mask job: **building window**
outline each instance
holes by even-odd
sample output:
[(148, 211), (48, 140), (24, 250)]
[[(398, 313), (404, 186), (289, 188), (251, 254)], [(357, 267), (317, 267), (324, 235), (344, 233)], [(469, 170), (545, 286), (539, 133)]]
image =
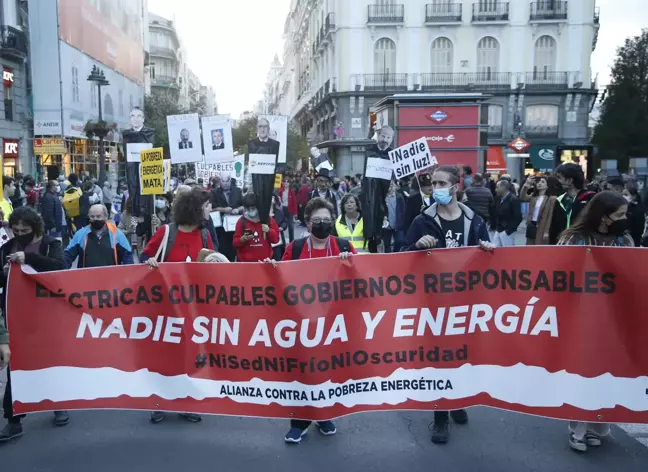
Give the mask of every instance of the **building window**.
[(9, 121), (13, 121), (13, 86), (4, 85), (4, 102), (5, 116), (5, 120)]
[(558, 135), (558, 127), (559, 107), (555, 105), (531, 105), (526, 107), (525, 112), (525, 118), (524, 129), (527, 136), (535, 136)]
[(478, 44), (477, 49), (477, 79), (480, 81), (488, 81), (496, 79), (496, 75), (499, 70), (499, 56), (500, 58), (499, 43), (495, 38), (489, 36), (481, 39)]
[(534, 50), (534, 64), (533, 75), (535, 80), (547, 80), (551, 74), (555, 70), (556, 58), (556, 41), (550, 36), (545, 35), (537, 39)]
[(439, 37), (432, 42), (431, 49), (431, 73), (441, 73), (448, 74), (453, 72), (453, 44), (447, 37)]
[(78, 69), (74, 66), (72, 66), (72, 101), (76, 103), (80, 102), (79, 95), (79, 84)]
[(396, 45), (391, 39), (383, 38), (378, 40), (374, 49), (374, 74), (393, 74), (396, 70)]
[(91, 95), (91, 107), (94, 108), (98, 108), (98, 91), (97, 86), (95, 83), (91, 83), (90, 91)]
[(495, 105), (489, 104), (488, 111), (488, 134), (492, 136), (496, 135), (501, 137), (502, 133), (503, 121), (503, 107), (499, 105)]
[(124, 110), (123, 95), (123, 91), (121, 90), (120, 89), (118, 94), (119, 106), (119, 116), (122, 117), (124, 116)]
[(155, 80), (156, 71), (155, 64), (156, 63), (151, 63), (150, 66), (150, 76), (151, 80)]

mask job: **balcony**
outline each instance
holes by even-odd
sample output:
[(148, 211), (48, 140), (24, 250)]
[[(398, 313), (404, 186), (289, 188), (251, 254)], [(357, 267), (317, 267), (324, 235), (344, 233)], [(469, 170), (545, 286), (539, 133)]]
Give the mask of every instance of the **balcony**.
[(427, 4), (425, 14), (425, 22), (437, 24), (442, 23), (460, 23), (462, 20), (462, 4), (447, 2), (449, 3), (437, 4)]
[(567, 89), (569, 82), (569, 73), (565, 72), (547, 71), (537, 70), (533, 72), (529, 72), (525, 74), (525, 87), (528, 91), (543, 89), (541, 90), (554, 89)]
[(368, 24), (400, 24), (404, 22), (404, 4), (390, 4), (386, 5), (368, 5)]
[(27, 54), (27, 43), (26, 34), (22, 31), (16, 28), (9, 26), (2, 26), (0, 29), (0, 56), (16, 60), (21, 60), (25, 58)]
[(170, 88), (175, 88), (180, 89), (176, 78), (172, 76), (157, 75), (151, 79), (151, 86), (154, 86)]
[(325, 22), (324, 27), (325, 36), (330, 36), (330, 34), (334, 31), (336, 27), (336, 23), (335, 14), (336, 13), (332, 12), (327, 15)]
[(177, 56), (176, 51), (172, 49), (167, 47), (151, 45), (150, 48), (150, 55), (160, 57), (171, 58), (169, 59), (177, 60)]
[(475, 3), (472, 7), (472, 22), (476, 23), (483, 22), (508, 22), (509, 18), (509, 2), (493, 2), (489, 1), (487, 2)]
[(559, 1), (549, 2), (545, 1), (543, 2), (532, 2), (530, 8), (530, 21), (535, 22), (539, 21), (543, 22), (560, 20), (567, 20), (568, 16), (568, 1)]
[(506, 91), (511, 89), (511, 84), (512, 74), (503, 72), (479, 72), (477, 73), (429, 73), (421, 75), (421, 87), (422, 91), (439, 91), (446, 92), (459, 91), (463, 92), (468, 91)]
[(501, 124), (497, 125), (492, 125), (488, 124), (487, 134), (489, 138), (497, 139), (501, 139), (503, 134), (503, 127)]
[(525, 137), (530, 138), (552, 138), (558, 136), (558, 126), (538, 125), (533, 125), (525, 124), (524, 127)]
[(403, 73), (400, 74), (384, 73), (382, 74), (364, 74), (363, 79), (364, 89), (367, 91), (407, 91), (407, 74)]

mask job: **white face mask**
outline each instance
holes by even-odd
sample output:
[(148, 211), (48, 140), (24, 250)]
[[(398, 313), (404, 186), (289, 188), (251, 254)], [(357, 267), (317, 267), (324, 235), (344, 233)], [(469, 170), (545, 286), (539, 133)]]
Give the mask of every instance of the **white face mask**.
[(156, 208), (158, 209), (162, 209), (166, 208), (166, 201), (164, 200), (159, 199), (157, 200), (156, 201)]

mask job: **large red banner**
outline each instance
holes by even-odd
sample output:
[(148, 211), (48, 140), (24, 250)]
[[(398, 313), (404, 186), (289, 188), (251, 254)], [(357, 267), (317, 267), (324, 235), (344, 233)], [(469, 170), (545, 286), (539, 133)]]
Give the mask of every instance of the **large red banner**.
[(41, 274), (27, 273), (16, 266), (11, 269), (8, 292), (8, 323), (13, 354), (11, 365), (15, 412), (107, 408), (155, 410), (322, 420), (367, 410), (440, 410), (482, 405), (557, 418), (590, 421), (648, 423), (648, 318), (645, 314), (648, 298), (644, 285), (648, 270), (648, 252), (642, 249), (563, 247), (505, 248), (489, 253), (470, 248), (388, 255), (362, 255), (343, 262), (336, 258), (280, 263), (277, 268), (259, 264), (164, 264), (156, 271), (143, 266), (75, 270)]

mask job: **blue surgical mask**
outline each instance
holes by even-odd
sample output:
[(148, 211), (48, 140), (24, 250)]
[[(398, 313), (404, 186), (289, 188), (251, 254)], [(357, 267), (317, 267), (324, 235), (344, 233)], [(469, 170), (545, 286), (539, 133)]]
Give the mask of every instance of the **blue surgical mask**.
[(256, 209), (252, 210), (248, 210), (246, 213), (246, 214), (249, 218), (253, 219), (258, 217), (258, 210)]
[(449, 188), (445, 188), (441, 189), (433, 190), (433, 198), (435, 202), (441, 205), (448, 205), (452, 200), (452, 196)]
[(166, 207), (166, 201), (161, 199), (157, 200), (156, 201), (156, 208), (159, 209), (165, 209)]

